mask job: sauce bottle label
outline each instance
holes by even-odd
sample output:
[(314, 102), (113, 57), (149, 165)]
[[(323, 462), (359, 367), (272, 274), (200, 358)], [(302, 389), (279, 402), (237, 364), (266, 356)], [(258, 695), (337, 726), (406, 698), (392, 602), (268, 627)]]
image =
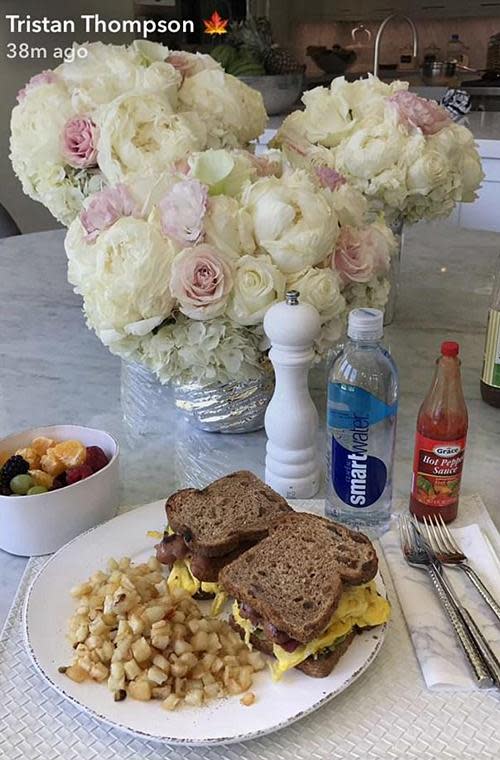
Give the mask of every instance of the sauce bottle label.
[(331, 481), (335, 492), (343, 503), (351, 507), (362, 508), (371, 506), (381, 497), (387, 484), (389, 467), (392, 457), (397, 408), (397, 404), (388, 405), (362, 388), (342, 383), (330, 383), (328, 390), (328, 425), (331, 432)]
[(463, 465), (466, 437), (450, 441), (440, 441), (428, 438), (417, 432), (416, 436), (412, 488), (412, 497), (419, 502), (426, 505), (439, 508), (456, 503), (458, 499)]
[(482, 381), (488, 385), (500, 388), (500, 311), (490, 309), (489, 311), (486, 335), (485, 349), (482, 376)]

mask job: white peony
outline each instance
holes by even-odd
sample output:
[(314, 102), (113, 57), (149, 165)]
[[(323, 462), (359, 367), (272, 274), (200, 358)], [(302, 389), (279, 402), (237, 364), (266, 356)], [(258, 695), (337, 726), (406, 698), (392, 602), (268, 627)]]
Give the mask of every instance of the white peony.
[(206, 129), (200, 118), (194, 113), (174, 113), (168, 98), (158, 94), (125, 94), (98, 111), (97, 120), (99, 129), (98, 152), (97, 160), (100, 168), (109, 183), (115, 184), (125, 179), (128, 173), (165, 170), (176, 161), (187, 157), (191, 152), (204, 149), (206, 142)]
[(296, 120), (295, 125), (306, 137), (308, 141), (320, 144), (327, 147), (331, 147), (336, 145), (351, 132), (355, 124), (349, 103), (340, 93), (333, 97), (329, 89), (322, 87), (317, 87), (304, 93), (302, 100), (306, 107), (306, 111), (301, 114), (301, 118)]
[(311, 268), (295, 274), (287, 279), (286, 290), (297, 290), (300, 294), (301, 301), (311, 304), (318, 310), (322, 323), (339, 317), (345, 311), (345, 300), (340, 291), (341, 285), (338, 275), (330, 269), (323, 269)]
[(222, 195), (218, 195), (209, 198), (207, 210), (204, 219), (205, 242), (213, 246), (227, 257), (236, 258), (245, 253), (250, 254), (254, 252), (255, 246), (252, 231), (252, 221), (247, 211), (233, 198)]
[(144, 331), (139, 324), (146, 320), (150, 330), (170, 315), (174, 302), (170, 292), (171, 267), (174, 254), (171, 244), (163, 238), (159, 229), (145, 220), (132, 217), (122, 217), (113, 226), (101, 232), (93, 244), (89, 246), (83, 238), (83, 231), (79, 220), (74, 221), (68, 233), (65, 244), (68, 261), (68, 279), (75, 287), (75, 291), (83, 295), (85, 312), (89, 323), (104, 343), (108, 344), (127, 334), (140, 334)]
[(206, 69), (190, 77), (186, 78), (179, 92), (179, 101), (186, 110), (196, 111), (207, 126), (212, 143), (211, 147), (220, 147), (224, 145), (234, 146), (247, 143), (256, 138), (263, 132), (267, 121), (267, 116), (261, 94), (238, 79), (218, 69)]
[(242, 325), (253, 325), (261, 323), (267, 310), (274, 302), (283, 299), (285, 290), (285, 277), (273, 263), (271, 258), (265, 255), (257, 257), (246, 255), (238, 260), (234, 274), (234, 285), (227, 311), (227, 315), (236, 323)]
[[(105, 44), (98, 42), (81, 45), (75, 43), (74, 48), (83, 48), (88, 52), (84, 58), (76, 57), (74, 61), (61, 64), (55, 71), (65, 83), (72, 94), (73, 107), (77, 113), (84, 113), (95, 110), (99, 105), (105, 105), (126, 92), (158, 92), (168, 98), (174, 107), (177, 101), (177, 92), (181, 84), (181, 75), (169, 64), (164, 61), (169, 49), (146, 41), (136, 41), (129, 47)], [(142, 47), (143, 42), (147, 45), (152, 47)], [(165, 51), (162, 56), (159, 48)], [(153, 57), (152, 51), (157, 51)]]
[(352, 177), (356, 179), (370, 180), (382, 172), (392, 168), (397, 165), (409, 142), (412, 142), (412, 155), (418, 150), (420, 144), (426, 142), (422, 134), (416, 134), (409, 138), (400, 130), (388, 121), (378, 123), (373, 119), (369, 119), (349, 138), (334, 151), (335, 167), (348, 178)]
[(254, 237), (259, 248), (270, 255), (282, 272), (289, 274), (319, 263), (324, 260), (333, 249), (339, 230), (337, 218), (331, 203), (331, 191), (318, 189), (306, 172), (299, 170), (285, 174), (281, 178), (271, 177), (260, 178), (243, 192), (243, 203), (252, 220)]

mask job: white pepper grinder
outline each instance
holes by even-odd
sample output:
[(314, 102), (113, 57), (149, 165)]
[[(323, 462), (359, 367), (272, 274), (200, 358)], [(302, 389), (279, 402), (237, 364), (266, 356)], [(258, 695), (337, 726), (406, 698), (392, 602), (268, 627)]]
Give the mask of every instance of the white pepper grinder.
[(299, 302), (299, 292), (290, 290), (286, 295), (286, 300), (271, 307), (264, 317), (264, 330), (271, 343), (270, 358), (274, 367), (276, 381), (275, 390), (265, 415), (265, 428), (267, 437), (265, 476), (266, 483), (283, 496), (291, 498), (312, 498), (319, 489), (321, 471), (317, 447), (318, 413), (308, 390), (308, 372), (314, 357), (313, 342), (320, 332), (320, 318), (316, 309), (311, 305)]

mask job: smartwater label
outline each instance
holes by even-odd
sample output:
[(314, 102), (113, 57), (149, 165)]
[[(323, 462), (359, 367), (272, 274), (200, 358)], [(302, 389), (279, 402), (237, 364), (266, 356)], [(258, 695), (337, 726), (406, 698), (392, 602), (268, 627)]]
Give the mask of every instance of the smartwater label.
[(330, 383), (328, 391), (328, 422), (332, 437), (331, 476), (334, 489), (339, 498), (348, 506), (359, 508), (367, 507), (375, 503), (381, 496), (386, 486), (388, 473), (387, 464), (392, 457), (393, 421), (397, 412), (397, 404), (387, 405), (362, 388), (340, 383)]

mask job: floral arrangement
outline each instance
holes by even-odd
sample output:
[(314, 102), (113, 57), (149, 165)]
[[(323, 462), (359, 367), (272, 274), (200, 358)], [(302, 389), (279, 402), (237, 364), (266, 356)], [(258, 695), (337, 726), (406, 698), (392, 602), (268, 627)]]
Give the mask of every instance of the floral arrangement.
[(209, 149), (194, 152), (165, 171), (129, 176), (87, 198), (66, 236), (69, 280), (83, 297), (86, 321), (113, 353), (148, 366), (162, 382), (174, 381), (207, 384), (250, 379), (260, 374), (268, 349), (262, 327), (265, 311), (291, 288), (300, 290), (302, 300), (313, 304), (319, 311), (323, 329), (315, 347), (318, 358), (324, 355), (341, 334), (348, 307), (358, 304), (384, 306), (389, 290), (387, 274), (396, 239), (383, 221), (368, 223), (366, 199), (333, 169), (321, 167), (314, 173), (288, 166), (277, 151), (258, 158), (243, 149)]
[(35, 76), (18, 94), (18, 105), (13, 109), (11, 123), (11, 158), (14, 170), (21, 181), (26, 194), (45, 205), (60, 222), (68, 226), (81, 210), (85, 198), (109, 185), (115, 185), (139, 172), (166, 168), (196, 151), (212, 148), (245, 146), (263, 131), (267, 118), (261, 95), (225, 72), (211, 56), (170, 50), (159, 44), (141, 40), (127, 46), (106, 45), (100, 42), (78, 46), (73, 60)]
[(484, 175), (471, 132), (464, 127), (453, 123), (447, 111), (437, 104), (409, 92), (408, 83), (399, 81), (386, 85), (376, 77), (370, 76), (366, 79), (349, 83), (342, 76), (333, 80), (330, 88), (318, 87), (305, 93), (302, 99), (306, 110), (294, 112), (285, 119), (273, 144), (282, 148), (292, 165), (316, 170), (335, 169), (366, 197), (373, 212), (383, 212), (387, 219), (401, 218), (409, 222), (449, 215), (457, 202), (472, 202)]

